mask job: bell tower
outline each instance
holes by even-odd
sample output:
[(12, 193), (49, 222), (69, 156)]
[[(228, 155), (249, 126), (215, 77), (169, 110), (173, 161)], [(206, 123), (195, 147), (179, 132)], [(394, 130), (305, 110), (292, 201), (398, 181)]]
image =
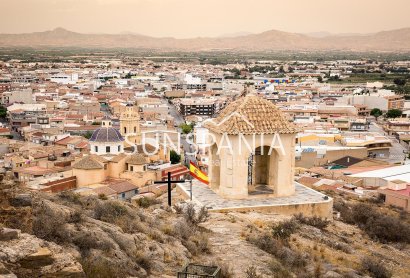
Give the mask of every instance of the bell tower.
[(138, 107), (131, 104), (127, 104), (124, 112), (121, 114), (120, 119), (120, 132), (123, 137), (126, 138), (126, 142), (131, 142), (135, 144), (139, 144), (140, 142), (140, 131)]

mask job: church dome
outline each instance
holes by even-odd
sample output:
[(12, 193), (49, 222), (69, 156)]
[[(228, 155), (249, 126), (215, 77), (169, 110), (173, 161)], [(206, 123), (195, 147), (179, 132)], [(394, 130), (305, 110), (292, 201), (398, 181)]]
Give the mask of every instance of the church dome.
[(214, 119), (205, 122), (203, 126), (216, 133), (221, 134), (225, 133), (231, 135), (235, 135), (242, 134), (246, 135), (255, 134), (272, 134), (276, 133), (283, 134), (295, 134), (300, 130), (296, 125), (288, 121), (284, 114), (271, 102), (261, 97), (253, 95), (248, 95), (237, 100), (229, 104), (226, 108), (222, 110), (218, 117)]
[(91, 142), (120, 142), (124, 141), (124, 139), (118, 130), (112, 127), (101, 127), (96, 130), (93, 133), (90, 139), (88, 140)]

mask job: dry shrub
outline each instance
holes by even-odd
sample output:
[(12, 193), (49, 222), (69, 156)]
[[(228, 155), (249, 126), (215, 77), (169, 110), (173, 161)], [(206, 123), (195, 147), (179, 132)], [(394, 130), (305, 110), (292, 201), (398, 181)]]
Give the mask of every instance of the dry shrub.
[(192, 255), (207, 254), (211, 253), (209, 239), (206, 233), (200, 233), (200, 234), (196, 234), (192, 236), (187, 240), (181, 243), (183, 243), (183, 244), (188, 250)]
[(296, 232), (298, 228), (298, 224), (296, 220), (293, 217), (292, 219), (280, 222), (272, 227), (272, 234), (275, 238), (287, 241), (290, 237), (292, 234)]
[(173, 226), (168, 224), (165, 224), (161, 226), (160, 229), (164, 234), (169, 235), (173, 235), (175, 234)]
[(209, 265), (212, 265), (219, 266), (221, 271), (220, 274), (220, 278), (233, 278), (235, 277), (233, 272), (233, 268), (231, 264), (223, 261), (219, 261), (217, 262), (213, 262)]
[(97, 249), (105, 251), (108, 251), (114, 248), (113, 244), (109, 241), (106, 240), (102, 238), (100, 239), (94, 236), (92, 233), (88, 232), (78, 232), (72, 239), (73, 244), (75, 244), (83, 254), (87, 253), (89, 250), (93, 249)]
[(182, 214), (183, 212), (183, 205), (179, 204), (175, 204), (173, 205), (173, 209), (174, 209), (176, 214)]
[(194, 207), (193, 203), (188, 203), (183, 212), (185, 220), (189, 223), (190, 223), (196, 226), (200, 224), (207, 221), (209, 217), (209, 213), (207, 208), (203, 207), (202, 206), (198, 212), (197, 212)]
[(108, 198), (104, 193), (100, 193), (98, 196), (99, 199), (104, 200), (108, 200)]
[(120, 217), (127, 215), (127, 207), (122, 204), (121, 202), (117, 201), (107, 201), (105, 202), (101, 202), (96, 206), (94, 211), (95, 215), (95, 218), (102, 221), (111, 223), (113, 222)]
[(72, 191), (62, 191), (58, 196), (62, 199), (69, 202), (76, 204), (82, 204), (81, 199), (81, 195)]
[(316, 216), (310, 217), (306, 217), (301, 214), (301, 213), (294, 216), (294, 218), (299, 222), (303, 224), (315, 227), (321, 230), (325, 229), (330, 223), (330, 221)]
[(162, 234), (157, 230), (150, 230), (149, 235), (149, 236), (151, 239), (156, 241), (160, 243), (164, 243), (164, 238)]
[(289, 271), (289, 270), (284, 267), (281, 263), (274, 259), (269, 263), (269, 268), (274, 275), (275, 278), (290, 278), (294, 276)]
[(70, 223), (78, 224), (83, 222), (84, 218), (84, 216), (81, 210), (75, 210), (73, 213), (72, 212), (68, 221)]
[(280, 261), (282, 265), (294, 269), (299, 269), (304, 268), (307, 264), (308, 260), (307, 256), (297, 251), (293, 250), (286, 246), (288, 244), (287, 241), (291, 234), (298, 227), (294, 225), (294, 221), (287, 221), (277, 224), (274, 228), (274, 232), (270, 233), (266, 231), (262, 232), (253, 232), (248, 236), (247, 240), (262, 250), (276, 257)]
[(410, 225), (397, 217), (390, 215), (386, 215), (378, 211), (377, 207), (361, 203), (351, 206), (347, 203), (338, 202), (336, 206), (341, 213), (343, 220), (348, 223), (357, 225), (369, 235), (369, 236), (382, 242), (403, 242), (410, 243)]
[(108, 261), (98, 260), (92, 260), (88, 258), (81, 260), (80, 262), (83, 268), (83, 270), (86, 275), (86, 277), (101, 278), (109, 278), (126, 277), (126, 273), (124, 273), (120, 267), (116, 266), (112, 266)]
[(136, 200), (136, 204), (140, 207), (145, 208), (147, 208), (153, 205), (155, 205), (161, 203), (161, 201), (155, 198), (145, 197), (144, 197)]
[(173, 228), (174, 234), (174, 235), (183, 240), (187, 240), (188, 238), (194, 234), (196, 229), (191, 225), (190, 225), (184, 220), (180, 219), (175, 223)]
[(153, 266), (152, 264), (152, 260), (147, 256), (145, 252), (141, 251), (137, 251), (135, 254), (134, 259), (135, 262), (149, 274)]
[(281, 249), (283, 246), (282, 242), (281, 242), (272, 236), (272, 234), (265, 232), (261, 232), (263, 233), (253, 233), (249, 235), (248, 234), (247, 240), (258, 247), (259, 248), (270, 254), (275, 255), (277, 252), (277, 250)]
[(65, 228), (66, 223), (68, 222), (66, 218), (54, 211), (42, 206), (39, 206), (34, 209), (33, 213), (34, 215), (32, 228), (33, 234), (40, 238), (47, 240), (56, 242), (61, 243), (66, 242), (69, 238), (68, 232)]
[(255, 266), (250, 266), (246, 269), (245, 273), (245, 277), (248, 278), (262, 278), (262, 276), (257, 273), (257, 270)]
[(382, 263), (382, 262), (369, 257), (365, 257), (361, 262), (362, 268), (364, 271), (371, 275), (371, 277), (378, 278), (388, 278), (392, 277), (392, 276), (391, 272), (386, 269)]

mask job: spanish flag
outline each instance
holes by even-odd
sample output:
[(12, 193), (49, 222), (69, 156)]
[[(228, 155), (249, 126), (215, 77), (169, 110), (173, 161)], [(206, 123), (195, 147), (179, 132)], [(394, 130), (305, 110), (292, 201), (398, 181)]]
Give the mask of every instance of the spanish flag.
[(190, 163), (190, 167), (189, 165), (190, 175), (202, 182), (208, 185), (209, 183), (209, 179), (207, 175), (198, 168), (196, 164), (194, 164), (191, 160)]

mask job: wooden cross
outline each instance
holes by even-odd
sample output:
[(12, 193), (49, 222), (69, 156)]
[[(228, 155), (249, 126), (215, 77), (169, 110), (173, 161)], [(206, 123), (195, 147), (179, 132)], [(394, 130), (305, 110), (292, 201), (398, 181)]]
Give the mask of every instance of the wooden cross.
[(168, 205), (171, 206), (171, 184), (174, 183), (183, 183), (186, 181), (184, 180), (172, 181), (171, 178), (171, 172), (168, 172), (168, 177), (166, 181), (154, 181), (154, 184), (168, 184)]

